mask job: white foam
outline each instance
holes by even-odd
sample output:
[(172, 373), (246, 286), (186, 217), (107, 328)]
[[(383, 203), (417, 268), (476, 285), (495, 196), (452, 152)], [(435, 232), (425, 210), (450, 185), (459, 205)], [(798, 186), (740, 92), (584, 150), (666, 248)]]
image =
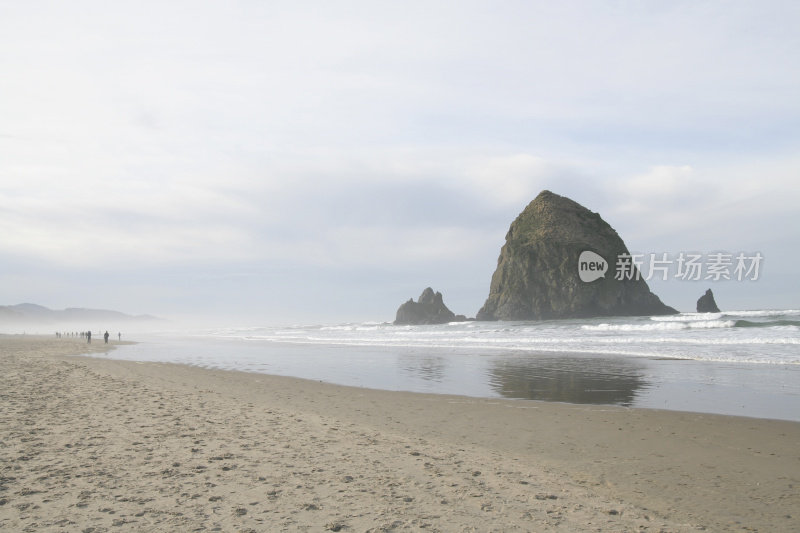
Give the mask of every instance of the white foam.
[[(282, 326), (254, 328), (221, 328), (205, 332), (205, 336), (249, 341), (250, 345), (260, 343), (279, 343), (297, 345), (353, 346), (375, 351), (376, 358), (409, 350), (415, 353), (443, 349), (449, 353), (483, 355), (500, 352), (539, 353), (583, 353), (638, 357), (691, 359), (714, 362), (726, 361), (744, 363), (800, 364), (800, 327), (792, 322), (780, 325), (771, 323), (772, 317), (789, 315), (791, 321), (797, 320), (791, 315), (800, 315), (796, 310), (757, 310), (719, 313), (691, 313), (662, 317), (620, 317), (599, 319), (503, 322), (456, 322), (440, 325), (416, 326), (396, 326), (383, 322), (360, 322), (305, 326)], [(738, 320), (750, 320), (766, 327), (736, 327)]]
[(711, 320), (707, 321), (693, 322), (688, 323), (690, 328), (729, 328), (734, 327), (736, 322), (732, 320)]
[(679, 315), (655, 316), (650, 317), (650, 320), (660, 322), (687, 322), (719, 320), (723, 314), (721, 313), (684, 313)]
[(775, 331), (789, 331), (796, 332), (800, 331), (800, 327), (799, 327), (795, 325), (780, 325), (776, 326), (772, 326), (768, 328)]
[(741, 311), (726, 311), (725, 314), (731, 316), (754, 317), (768, 317), (783, 316), (800, 315), (800, 310), (743, 310)]
[(581, 329), (588, 331), (627, 331), (631, 332), (640, 331), (672, 331), (690, 329), (729, 328), (735, 326), (735, 321), (729, 320), (706, 320), (702, 321), (684, 322), (686, 321), (669, 321), (646, 324), (613, 324), (605, 323), (597, 325), (582, 325)]

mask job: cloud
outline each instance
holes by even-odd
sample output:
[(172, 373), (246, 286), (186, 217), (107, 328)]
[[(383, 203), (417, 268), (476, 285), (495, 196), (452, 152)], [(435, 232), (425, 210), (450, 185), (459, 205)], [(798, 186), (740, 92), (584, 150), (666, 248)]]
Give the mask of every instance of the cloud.
[(338, 226), (322, 229), (318, 235), (308, 235), (303, 239), (275, 243), (267, 255), (282, 263), (289, 257), (301, 264), (311, 264), (317, 267), (329, 268), (374, 268), (389, 269), (412, 268), (421, 264), (433, 265), (451, 263), (454, 258), (475, 259), (477, 249), (487, 245), (496, 246), (496, 237), (490, 233), (457, 226), (427, 227)]
[[(54, 172), (24, 162), (8, 172), (9, 178), (0, 188), (0, 225), (9, 237), (0, 244), (2, 250), (73, 267), (100, 267), (123, 264), (162, 264), (174, 261), (237, 261), (290, 256), (299, 262), (323, 265), (348, 260), (354, 263), (397, 263), (402, 257), (422, 259), (421, 249), (430, 251), (429, 262), (447, 251), (465, 253), (477, 243), (474, 232), (498, 214), (505, 219), (506, 209), (525, 205), (538, 190), (546, 165), (536, 157), (524, 155), (478, 157), (470, 153), (450, 151), (383, 151), (368, 157), (341, 151), (310, 152), (293, 155), (258, 175), (258, 165), (244, 170), (208, 167), (167, 159), (159, 166), (133, 158), (114, 161), (102, 172), (80, 173), (86, 169), (52, 160)], [(361, 247), (369, 251), (369, 257), (355, 251)], [(401, 254), (398, 242), (408, 250)]]
[(620, 181), (617, 187), (625, 199), (617, 209), (634, 215), (645, 214), (655, 201), (665, 209), (671, 209), (685, 207), (687, 203), (694, 204), (705, 196), (703, 191), (699, 191), (697, 175), (693, 168), (689, 165), (675, 166), (662, 165), (653, 167), (647, 172)]
[(454, 272), (470, 261), (492, 266), (509, 223), (542, 188), (569, 196), (602, 215), (635, 246), (652, 247), (662, 243), (720, 243), (726, 235), (755, 243), (768, 230), (774, 241), (795, 236), (798, 124), (800, 120), (800, 11), (794, 2), (772, 2), (768, 9), (745, 2), (681, 2), (654, 4), (436, 2), (376, 3), (187, 2), (122, 4), (89, 1), (76, 4), (5, 3), (0, 13), (0, 233), (0, 253), (22, 269), (45, 264), (57, 275), (65, 269), (179, 269), (186, 265), (219, 273), (257, 271), (260, 265), (277, 263), (316, 271), (357, 267)]
[(215, 257), (242, 258), (248, 248), (248, 236), (241, 223), (241, 217), (248, 212), (249, 206), (209, 184), (196, 184), (177, 179), (145, 180), (131, 180), (120, 178), (65, 180), (59, 178), (28, 180), (23, 176), (0, 186), (0, 231), (6, 236), (0, 244), (0, 250), (44, 260), (56, 265), (76, 267), (102, 268), (109, 265), (162, 264), (171, 261), (210, 260)]
[(796, 217), (796, 206), (800, 199), (800, 191), (792, 184), (800, 168), (800, 161), (793, 155), (770, 158), (742, 154), (729, 160), (703, 164), (697, 168), (688, 165), (656, 166), (643, 173), (611, 181), (615, 194), (608, 197), (598, 209), (623, 236), (629, 245), (650, 251), (714, 249), (742, 247), (754, 250), (767, 242), (787, 238), (793, 230), (785, 221)]
[(485, 201), (493, 202), (505, 208), (523, 205), (528, 202), (543, 189), (543, 185), (555, 172), (554, 165), (547, 163), (543, 158), (522, 153), (505, 156), (494, 156), (471, 161), (468, 167), (464, 169), (465, 178), (465, 186), (473, 189), (476, 196), (481, 198)]

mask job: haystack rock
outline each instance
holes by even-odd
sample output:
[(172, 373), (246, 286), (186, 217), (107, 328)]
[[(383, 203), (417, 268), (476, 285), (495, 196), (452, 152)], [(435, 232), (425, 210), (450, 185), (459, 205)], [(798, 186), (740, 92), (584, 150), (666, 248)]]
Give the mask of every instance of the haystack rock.
[(532, 320), (610, 316), (656, 315), (677, 314), (676, 310), (664, 304), (649, 288), (645, 280), (635, 275), (616, 277), (618, 256), (629, 253), (627, 247), (614, 229), (598, 215), (570, 199), (544, 190), (525, 209), (510, 226), (491, 283), (489, 296), (477, 315), (477, 320)]
[(457, 320), (457, 316), (445, 306), (441, 292), (434, 292), (432, 288), (428, 287), (422, 293), (416, 303), (412, 298), (401, 305), (397, 310), (395, 324), (399, 325), (438, 324), (445, 323)]
[(696, 305), (696, 309), (698, 313), (719, 313), (720, 311), (716, 303), (711, 289), (708, 289), (703, 296), (699, 298)]

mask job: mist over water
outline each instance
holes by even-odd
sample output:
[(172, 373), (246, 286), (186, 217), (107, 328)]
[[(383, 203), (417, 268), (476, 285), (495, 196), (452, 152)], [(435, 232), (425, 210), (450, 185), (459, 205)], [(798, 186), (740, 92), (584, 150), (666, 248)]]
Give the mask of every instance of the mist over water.
[(565, 402), (579, 404), (606, 404), (800, 420), (800, 310), (762, 310), (701, 314), (691, 313), (662, 317), (629, 317), (531, 322), (462, 322), (425, 326), (397, 326), (387, 323), (365, 323), (205, 329), (154, 337), (137, 345), (120, 347), (109, 356), (116, 358), (184, 363), (203, 367), (286, 375), (352, 386), (405, 391)]

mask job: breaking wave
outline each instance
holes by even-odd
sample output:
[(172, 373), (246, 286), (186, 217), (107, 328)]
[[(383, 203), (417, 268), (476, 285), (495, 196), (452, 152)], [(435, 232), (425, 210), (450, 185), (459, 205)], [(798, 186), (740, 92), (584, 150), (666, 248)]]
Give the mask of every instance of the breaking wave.
[(735, 327), (737, 321), (729, 320), (709, 320), (705, 321), (686, 322), (684, 321), (667, 321), (645, 324), (616, 324), (604, 323), (596, 325), (584, 325), (580, 328), (587, 331), (670, 331), (690, 329), (726, 328)]
[(590, 319), (502, 322), (455, 322), (439, 325), (414, 326), (375, 322), (252, 328), (231, 328), (212, 332), (213, 337), (238, 339), (256, 343), (268, 343), (364, 347), (369, 349), (435, 351), (444, 349), (456, 353), (481, 353), (515, 352), (528, 354), (547, 353), (614, 354), (623, 357), (673, 358), (720, 362), (735, 362), (769, 364), (800, 364), (800, 310), (762, 310), (758, 311), (732, 311), (717, 313), (687, 313), (669, 316), (639, 317), (613, 317)]

